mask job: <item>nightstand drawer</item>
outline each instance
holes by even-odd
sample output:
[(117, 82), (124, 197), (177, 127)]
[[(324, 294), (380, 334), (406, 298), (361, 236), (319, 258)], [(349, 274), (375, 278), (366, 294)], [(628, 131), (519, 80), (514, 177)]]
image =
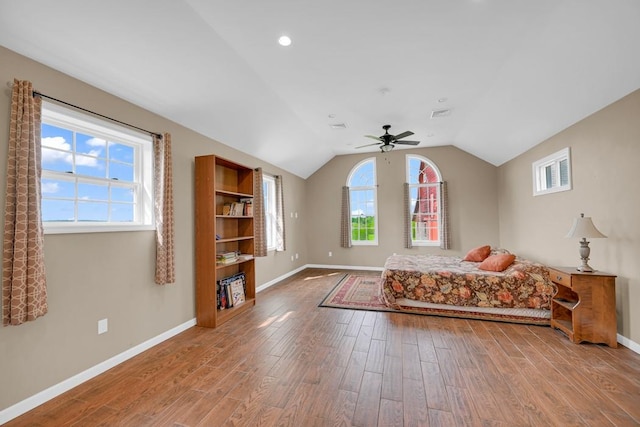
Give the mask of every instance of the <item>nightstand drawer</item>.
[(550, 268), (549, 270), (550, 278), (552, 281), (563, 286), (571, 288), (571, 275), (567, 273), (557, 270)]

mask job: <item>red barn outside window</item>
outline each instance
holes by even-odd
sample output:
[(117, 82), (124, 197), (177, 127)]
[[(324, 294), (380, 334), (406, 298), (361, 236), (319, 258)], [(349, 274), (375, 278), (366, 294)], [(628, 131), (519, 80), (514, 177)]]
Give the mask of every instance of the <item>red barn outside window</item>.
[(421, 156), (413, 155), (407, 155), (407, 177), (409, 185), (410, 197), (410, 212), (412, 213), (411, 236), (413, 245), (439, 245), (441, 220), (440, 217), (439, 194), (441, 177), (437, 167), (429, 160)]

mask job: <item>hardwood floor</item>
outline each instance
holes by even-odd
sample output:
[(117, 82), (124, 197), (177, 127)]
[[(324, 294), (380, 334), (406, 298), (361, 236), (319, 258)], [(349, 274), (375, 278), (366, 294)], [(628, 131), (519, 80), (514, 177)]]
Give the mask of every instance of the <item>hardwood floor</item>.
[(393, 313), (357, 311), (316, 307), (343, 274), (335, 270), (308, 269), (259, 294), (255, 308), (214, 330), (194, 327), (176, 336), (10, 422), (5, 426), (205, 426), (230, 425), (271, 426), (583, 426), (640, 426), (640, 356), (625, 347), (614, 349), (599, 345), (570, 343), (560, 332), (544, 327)]

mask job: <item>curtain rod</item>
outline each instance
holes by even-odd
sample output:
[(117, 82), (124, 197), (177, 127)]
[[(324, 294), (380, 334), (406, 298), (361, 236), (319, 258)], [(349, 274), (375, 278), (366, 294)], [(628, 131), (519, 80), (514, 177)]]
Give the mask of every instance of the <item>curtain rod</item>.
[(39, 96), (56, 102), (91, 114), (111, 121), (146, 133), (152, 136), (156, 136), (157, 138), (162, 139), (163, 137), (161, 134), (147, 130), (113, 118), (104, 115), (70, 103), (61, 100), (44, 94), (40, 92), (34, 90), (33, 93), (34, 96)]

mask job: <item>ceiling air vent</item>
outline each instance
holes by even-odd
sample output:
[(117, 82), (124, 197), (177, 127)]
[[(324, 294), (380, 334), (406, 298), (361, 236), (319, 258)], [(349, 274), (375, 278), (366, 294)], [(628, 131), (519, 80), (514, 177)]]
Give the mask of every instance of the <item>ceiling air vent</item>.
[(346, 129), (346, 124), (342, 123), (337, 123), (335, 124), (330, 124), (329, 126), (333, 129)]
[(451, 110), (449, 109), (442, 109), (440, 110), (433, 110), (431, 114), (431, 118), (439, 118), (448, 116), (451, 114)]

